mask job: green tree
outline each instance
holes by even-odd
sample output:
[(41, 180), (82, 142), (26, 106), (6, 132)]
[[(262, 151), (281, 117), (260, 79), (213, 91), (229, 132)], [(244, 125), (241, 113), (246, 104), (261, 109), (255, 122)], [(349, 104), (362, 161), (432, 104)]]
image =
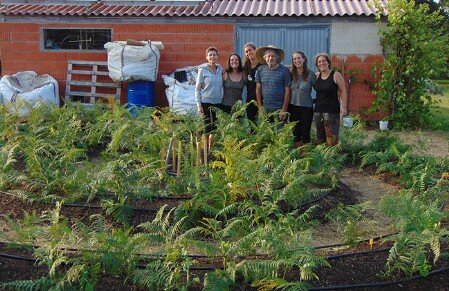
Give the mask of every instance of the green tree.
[(382, 21), (382, 15), (387, 15), (387, 27), (381, 30), (381, 43), (386, 53), (385, 60), (380, 69), (380, 81), (376, 84), (374, 92), (377, 97), (372, 108), (379, 111), (384, 115), (388, 115), (395, 128), (409, 128), (424, 127), (431, 122), (431, 109), (434, 104), (428, 90), (431, 76), (447, 68), (445, 64), (448, 58), (448, 45), (449, 41), (444, 24), (444, 18), (438, 11), (430, 12), (427, 4), (417, 4), (412, 0), (390, 0), (387, 4), (377, 5), (377, 15), (378, 21)]

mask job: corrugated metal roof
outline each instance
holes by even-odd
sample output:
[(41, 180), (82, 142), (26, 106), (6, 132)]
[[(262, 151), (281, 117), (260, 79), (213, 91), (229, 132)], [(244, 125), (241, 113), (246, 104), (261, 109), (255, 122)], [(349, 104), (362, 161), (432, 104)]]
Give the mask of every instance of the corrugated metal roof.
[(218, 0), (210, 1), (210, 0), (194, 6), (190, 5), (182, 6), (162, 5), (158, 4), (152, 5), (128, 5), (110, 4), (106, 1), (93, 2), (87, 5), (82, 3), (78, 4), (3, 4), (0, 8), (0, 14), (12, 16), (17, 15), (25, 15), (72, 16), (76, 15), (81, 16), (184, 16), (343, 16), (364, 15), (368, 16), (373, 15), (375, 10), (372, 6), (373, 1), (367, 0)]

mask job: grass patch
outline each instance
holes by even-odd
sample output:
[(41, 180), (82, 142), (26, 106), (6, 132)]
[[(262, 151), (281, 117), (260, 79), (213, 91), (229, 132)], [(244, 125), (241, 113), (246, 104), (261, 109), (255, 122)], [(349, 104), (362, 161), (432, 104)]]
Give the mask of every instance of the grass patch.
[(435, 83), (439, 85), (443, 90), (443, 95), (433, 95), (433, 99), (437, 101), (437, 108), (433, 112), (435, 116), (435, 122), (432, 129), (442, 130), (448, 132), (449, 132), (449, 80), (435, 80)]

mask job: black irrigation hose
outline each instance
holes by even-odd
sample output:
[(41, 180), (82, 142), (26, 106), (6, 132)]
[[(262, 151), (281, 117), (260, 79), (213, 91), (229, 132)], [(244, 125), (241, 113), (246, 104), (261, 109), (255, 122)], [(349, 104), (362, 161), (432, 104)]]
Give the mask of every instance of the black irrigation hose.
[(345, 253), (334, 255), (329, 256), (325, 259), (329, 260), (333, 260), (346, 257), (363, 255), (365, 254), (369, 254), (381, 252), (385, 252), (391, 249), (389, 248), (382, 248), (380, 249), (371, 250), (356, 252), (349, 253)]
[(311, 204), (313, 204), (323, 199), (329, 195), (333, 191), (330, 191), (321, 196), (310, 201), (303, 204), (297, 207), (299, 208), (299, 209), (307, 206)]
[[(406, 282), (410, 281), (425, 278), (420, 275), (413, 276), (397, 280), (384, 282), (367, 283), (359, 284), (345, 285), (341, 285), (322, 287), (308, 289), (313, 291), (347, 289), (362, 288), (378, 287), (395, 285)], [(8, 258), (9, 259), (27, 261), (34, 262), (38, 261), (36, 259), (27, 257), (13, 255), (2, 253), (0, 253), (0, 257)], [(429, 272), (426, 278), (441, 273), (449, 271), (449, 267), (445, 267), (439, 269), (433, 270)], [(197, 270), (206, 271), (210, 270), (223, 269), (223, 267), (195, 267), (193, 266), (188, 269), (191, 270)], [(142, 269), (146, 268), (148, 266), (144, 264), (139, 264), (138, 267)], [(357, 254), (361, 254), (365, 252), (361, 252)]]
[(317, 291), (320, 290), (333, 290), (344, 289), (365, 288), (380, 287), (385, 286), (389, 286), (398, 284), (413, 280), (427, 278), (433, 275), (434, 275), (448, 271), (449, 271), (449, 267), (445, 267), (436, 270), (430, 271), (426, 277), (422, 277), (421, 275), (417, 275), (397, 280), (391, 281), (382, 282), (368, 283), (361, 284), (345, 285), (340, 285), (324, 287), (314, 288), (308, 289), (311, 290)]
[(0, 257), (16, 260), (26, 261), (35, 262), (38, 260), (34, 258), (20, 256), (3, 253), (0, 253)]
[[(62, 207), (80, 208), (95, 209), (101, 209), (102, 207), (103, 206), (97, 205), (91, 205), (72, 203), (64, 203), (63, 202)], [(188, 200), (192, 198), (190, 195), (189, 197), (183, 196), (159, 196), (154, 199), (156, 200)], [(152, 211), (157, 211), (160, 209), (158, 208), (145, 208), (133, 207), (131, 208), (135, 211), (139, 211), (143, 212), (147, 211), (151, 212)], [(18, 198), (16, 197), (18, 196), (8, 192), (2, 191), (0, 191), (0, 195), (1, 194), (7, 195)]]
[[(369, 242), (372, 238), (373, 241), (377, 241), (383, 238), (385, 238), (398, 234), (398, 232), (394, 232), (396, 233), (392, 233), (384, 235), (366, 239), (362, 240), (357, 242), (357, 244)], [(315, 250), (322, 249), (337, 247), (350, 246), (350, 244), (344, 243), (341, 243), (337, 244), (323, 245), (314, 247)]]

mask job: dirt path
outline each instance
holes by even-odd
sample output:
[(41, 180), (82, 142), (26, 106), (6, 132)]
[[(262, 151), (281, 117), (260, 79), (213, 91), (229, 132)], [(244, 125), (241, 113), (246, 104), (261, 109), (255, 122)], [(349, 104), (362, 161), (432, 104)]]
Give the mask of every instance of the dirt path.
[[(376, 237), (387, 234), (392, 233), (393, 229), (389, 225), (389, 223), (385, 216), (380, 213), (378, 206), (382, 197), (386, 195), (395, 193), (401, 188), (386, 183), (381, 175), (371, 174), (354, 167), (345, 167), (341, 174), (341, 182), (350, 187), (354, 192), (359, 203), (370, 201), (373, 209), (368, 211), (365, 222), (363, 222), (367, 232), (364, 236), (364, 238)], [(341, 233), (337, 228), (335, 224), (329, 222), (315, 228), (313, 234), (315, 246), (326, 245), (341, 243), (343, 240)]]
[[(429, 131), (391, 131), (392, 134), (398, 135), (405, 144), (412, 145), (414, 153), (418, 155), (427, 156), (432, 156), (438, 158), (449, 158), (449, 132)], [(374, 138), (375, 134), (380, 132), (377, 130), (368, 130), (367, 133), (366, 142), (370, 141)]]

